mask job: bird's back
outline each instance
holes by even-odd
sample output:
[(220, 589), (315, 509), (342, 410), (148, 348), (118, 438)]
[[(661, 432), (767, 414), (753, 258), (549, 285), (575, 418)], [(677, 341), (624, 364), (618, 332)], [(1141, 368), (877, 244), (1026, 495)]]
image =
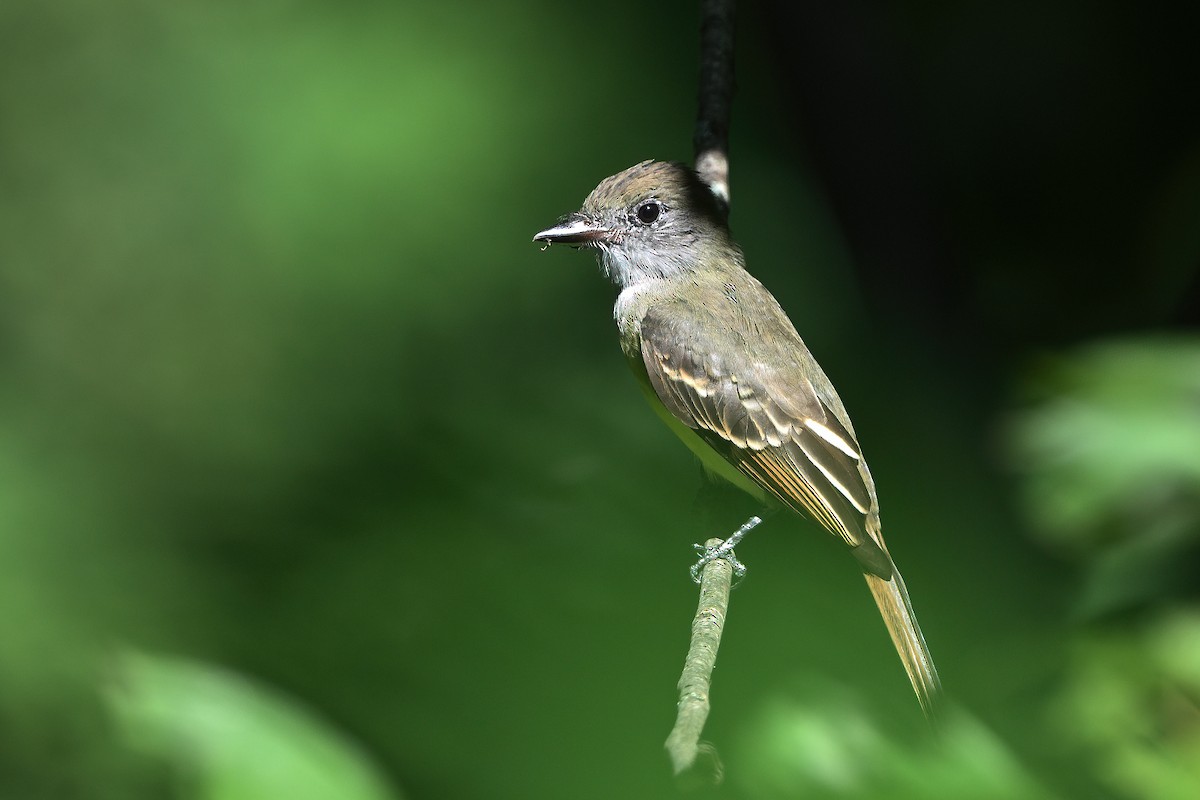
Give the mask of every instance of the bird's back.
[(813, 519), (849, 544), (868, 568), (887, 576), (891, 564), (883, 547), (874, 485), (841, 400), (773, 296), (740, 266), (735, 270), (704, 270), (686, 286), (639, 287), (640, 295), (626, 301), (623, 340), (632, 362), (663, 408), (754, 484), (781, 503)]

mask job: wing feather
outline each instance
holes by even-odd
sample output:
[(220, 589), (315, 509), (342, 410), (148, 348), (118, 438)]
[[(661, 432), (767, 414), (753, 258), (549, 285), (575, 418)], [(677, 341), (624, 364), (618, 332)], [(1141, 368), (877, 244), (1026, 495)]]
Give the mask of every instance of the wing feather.
[(754, 359), (750, 353), (732, 353), (694, 336), (704, 325), (693, 325), (685, 334), (678, 315), (666, 316), (650, 311), (641, 322), (641, 359), (652, 387), (666, 408), (683, 424), (697, 431), (718, 453), (785, 505), (810, 517), (853, 547), (878, 537), (878, 513), (873, 484), (861, 458), (859, 446), (847, 422), (843, 422), (813, 386), (812, 381), (793, 360)]
[[(670, 314), (647, 313), (641, 320), (638, 344), (649, 385), (671, 415), (698, 434), (718, 454), (787, 507), (808, 516), (852, 547), (925, 714), (932, 715), (940, 689), (939, 679), (901, 577), (883, 543), (873, 482), (839, 397), (788, 322), (763, 338), (765, 348), (775, 343), (775, 352), (756, 351), (752, 337), (718, 329), (725, 319), (688, 317), (704, 311), (693, 304), (670, 309)], [(707, 332), (716, 339), (696, 338)]]

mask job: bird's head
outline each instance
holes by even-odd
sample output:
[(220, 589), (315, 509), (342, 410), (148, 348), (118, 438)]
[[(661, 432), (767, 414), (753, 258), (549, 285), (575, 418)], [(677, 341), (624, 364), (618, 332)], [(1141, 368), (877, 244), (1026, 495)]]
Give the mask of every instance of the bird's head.
[(699, 263), (718, 248), (728, 245), (728, 232), (720, 206), (709, 189), (690, 168), (675, 162), (645, 161), (602, 181), (585, 200), (580, 210), (567, 215), (554, 226), (536, 234), (533, 241), (563, 243), (595, 249), (602, 270), (622, 288), (655, 278), (662, 278), (697, 269)]

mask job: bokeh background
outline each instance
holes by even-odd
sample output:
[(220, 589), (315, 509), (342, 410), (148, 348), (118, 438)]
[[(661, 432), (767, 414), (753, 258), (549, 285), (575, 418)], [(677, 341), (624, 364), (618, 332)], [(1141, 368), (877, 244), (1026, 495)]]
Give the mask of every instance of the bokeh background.
[[(694, 602), (690, 546), (748, 509), (696, 502), (700, 469), (645, 406), (616, 346), (607, 287), (586, 255), (532, 245), (531, 235), (577, 205), (599, 179), (647, 157), (689, 159), (699, 16), (692, 3), (400, 3), (9, 0), (0, 6), (0, 798), (666, 798), (676, 793), (663, 751)], [(751, 573), (734, 595), (707, 734), (726, 762), (718, 797), (1177, 798), (1200, 796), (1200, 303), (1200, 69), (1191, 7), (1058, 1), (994, 4), (744, 2), (740, 10), (732, 152), (733, 226), (754, 272), (776, 293), (840, 389), (871, 460), (888, 533), (954, 704), (939, 743), (930, 737), (853, 561), (811, 525), (776, 516), (739, 550)]]

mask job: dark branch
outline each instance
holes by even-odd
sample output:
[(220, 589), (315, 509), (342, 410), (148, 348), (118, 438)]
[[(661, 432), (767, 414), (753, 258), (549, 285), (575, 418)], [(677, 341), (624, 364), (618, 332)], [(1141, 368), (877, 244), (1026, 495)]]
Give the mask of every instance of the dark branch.
[(729, 184), (728, 143), (734, 81), (733, 74), (734, 36), (734, 0), (701, 0), (701, 49), (698, 111), (693, 140), (697, 171), (716, 196), (724, 213), (728, 213), (730, 197)]

